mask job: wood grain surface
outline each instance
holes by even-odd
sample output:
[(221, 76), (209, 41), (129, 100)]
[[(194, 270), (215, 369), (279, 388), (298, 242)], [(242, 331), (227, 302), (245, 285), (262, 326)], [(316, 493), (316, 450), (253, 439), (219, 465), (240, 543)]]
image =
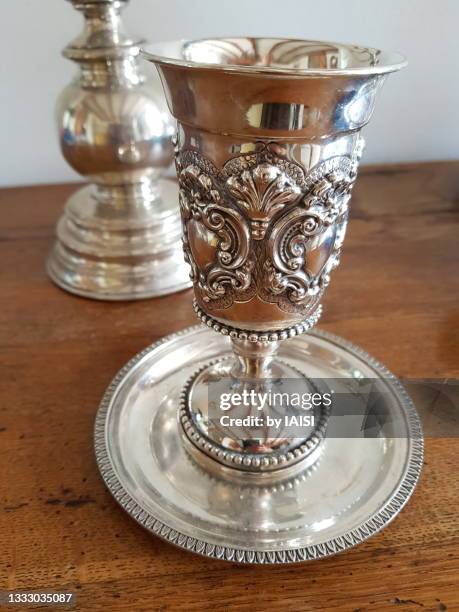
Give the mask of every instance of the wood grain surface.
[[(92, 443), (94, 416), (104, 390), (118, 369), (134, 354), (161, 336), (195, 323), (189, 291), (159, 299), (128, 303), (101, 303), (71, 296), (52, 285), (44, 272), (44, 261), (52, 243), (55, 223), (74, 184), (1, 189), (0, 254), (1, 285), (0, 344), (0, 589), (74, 589), (77, 611), (229, 610), (253, 611), (389, 611), (459, 610), (459, 555), (458, 472), (459, 439), (427, 436), (425, 465), (419, 486), (405, 509), (383, 532), (356, 548), (335, 557), (301, 565), (273, 567), (237, 566), (191, 555), (146, 533), (120, 509), (104, 487), (96, 467)], [(340, 267), (333, 275), (320, 327), (353, 340), (402, 377), (457, 377), (459, 373), (458, 237), (459, 161), (364, 168), (355, 189), (349, 230)]]

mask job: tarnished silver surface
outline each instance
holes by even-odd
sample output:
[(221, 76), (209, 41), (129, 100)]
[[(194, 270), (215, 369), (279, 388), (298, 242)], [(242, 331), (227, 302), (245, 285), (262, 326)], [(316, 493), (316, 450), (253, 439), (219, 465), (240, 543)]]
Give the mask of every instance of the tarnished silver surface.
[(405, 390), (391, 373), (368, 354), (342, 339), (318, 330), (281, 342), (279, 359), (317, 379), (335, 379), (337, 393), (349, 378), (378, 378), (387, 391), (384, 395), (387, 415), (378, 437), (362, 438), (360, 417), (353, 424), (354, 438), (327, 438), (316, 461), (293, 475), (286, 470), (284, 480), (265, 483), (252, 474), (232, 469), (214, 469), (217, 462), (211, 459), (203, 469), (184, 448), (177, 416), (183, 380), (209, 361), (231, 357), (230, 340), (200, 326), (167, 337), (136, 356), (118, 373), (105, 394), (96, 419), (95, 446), (98, 465), (106, 484), (120, 505), (137, 521), (153, 533), (185, 549), (219, 559), (243, 563), (290, 563), (321, 558), (347, 549), (377, 533), (401, 510), (413, 491), (422, 466), (423, 442), (418, 416)]
[(72, 0), (73, 5), (83, 13), (85, 20), (84, 32), (64, 50), (64, 56), (79, 64), (80, 72), (61, 94), (56, 111), (61, 149), (64, 157), (71, 167), (91, 183), (71, 196), (57, 227), (57, 241), (47, 263), (48, 274), (60, 287), (77, 294), (98, 299), (121, 300), (142, 298), (176, 292), (190, 286), (188, 265), (184, 262), (180, 246), (181, 224), (177, 204), (177, 188), (168, 180), (160, 179), (161, 172), (169, 166), (173, 158), (174, 121), (168, 112), (157, 76), (153, 74), (146, 78), (139, 65), (139, 42), (125, 35), (119, 13), (126, 0)]

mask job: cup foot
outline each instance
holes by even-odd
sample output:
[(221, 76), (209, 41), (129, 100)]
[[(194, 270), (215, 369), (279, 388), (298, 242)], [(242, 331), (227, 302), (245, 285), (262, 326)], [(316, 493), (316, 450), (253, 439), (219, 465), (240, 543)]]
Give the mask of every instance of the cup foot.
[[(270, 366), (268, 376), (264, 378), (242, 378), (234, 373), (235, 358), (224, 358), (205, 365), (190, 377), (182, 391), (179, 416), (186, 447), (195, 460), (206, 468), (216, 472), (226, 467), (240, 472), (258, 475), (260, 482), (264, 479), (272, 482), (275, 477), (281, 479), (310, 465), (318, 458), (328, 419), (329, 408), (319, 405), (306, 408), (289, 405), (292, 399), (309, 396), (320, 391), (315, 381), (310, 381), (304, 372), (276, 358)], [(292, 427), (285, 423), (289, 418), (291, 422), (306, 422), (305, 426)], [(217, 465), (211, 466), (209, 459), (215, 461)], [(231, 401), (237, 401), (237, 405), (231, 405)], [(243, 481), (245, 475), (239, 474)]]

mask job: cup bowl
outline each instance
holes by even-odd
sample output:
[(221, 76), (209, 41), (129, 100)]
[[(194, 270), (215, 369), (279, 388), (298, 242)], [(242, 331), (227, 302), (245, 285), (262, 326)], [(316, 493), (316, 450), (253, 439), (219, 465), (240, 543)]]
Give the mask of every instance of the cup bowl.
[(287, 331), (299, 326), (304, 330), (312, 326), (318, 318), (321, 298), (329, 282), (331, 272), (338, 264), (346, 229), (350, 197), (363, 147), (360, 130), (369, 120), (373, 111), (376, 95), (387, 74), (403, 67), (404, 59), (398, 55), (367, 47), (315, 41), (260, 38), (226, 38), (165, 43), (150, 46), (143, 51), (144, 57), (157, 65), (171, 112), (178, 121), (176, 161), (179, 184), (185, 257), (191, 266), (197, 309), (218, 327), (254, 332)]

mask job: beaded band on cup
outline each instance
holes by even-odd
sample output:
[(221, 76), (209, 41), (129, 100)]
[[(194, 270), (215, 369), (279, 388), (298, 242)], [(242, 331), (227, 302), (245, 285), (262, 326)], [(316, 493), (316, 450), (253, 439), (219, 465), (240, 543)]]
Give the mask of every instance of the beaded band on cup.
[(193, 302), (193, 308), (196, 314), (203, 324), (217, 332), (218, 332), (233, 339), (246, 340), (253, 342), (273, 342), (283, 340), (300, 335), (315, 326), (319, 319), (322, 313), (322, 306), (319, 304), (313, 314), (302, 322), (293, 326), (279, 330), (275, 330), (263, 332), (250, 331), (230, 326), (224, 325), (216, 319), (208, 315), (200, 308), (195, 299)]

